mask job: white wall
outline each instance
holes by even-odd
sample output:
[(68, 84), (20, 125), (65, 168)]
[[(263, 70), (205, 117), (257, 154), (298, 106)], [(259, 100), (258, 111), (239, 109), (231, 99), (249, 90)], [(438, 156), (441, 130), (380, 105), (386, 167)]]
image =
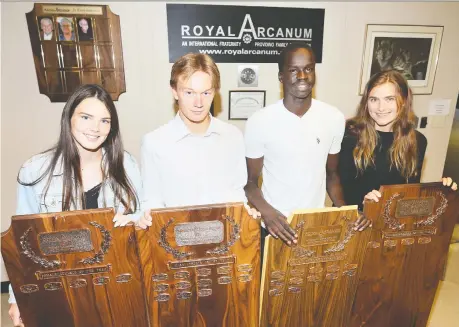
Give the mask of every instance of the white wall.
[[(323, 63), (317, 65), (317, 84), (314, 95), (319, 99), (339, 107), (347, 117), (352, 116), (359, 100), (358, 91), (366, 24), (392, 24), (441, 25), (445, 26), (433, 94), (415, 96), (415, 110), (418, 116), (427, 116), (429, 99), (446, 98), (456, 99), (459, 86), (459, 22), (457, 18), (459, 3), (378, 3), (296, 2), (225, 2), (226, 6), (232, 4), (262, 6), (325, 8), (325, 19)], [(1, 194), (1, 231), (7, 230), (15, 208), (15, 189), (16, 175), (20, 166), (28, 157), (51, 146), (56, 140), (63, 103), (50, 103), (47, 97), (39, 94), (25, 16), (33, 7), (33, 3), (2, 3), (2, 22), (6, 28), (2, 29), (1, 84), (2, 97), (1, 144), (1, 171), (2, 175)], [(168, 64), (166, 7), (165, 2), (132, 3), (114, 2), (98, 2), (98, 4), (108, 4), (113, 12), (120, 15), (127, 91), (116, 104), (119, 111), (122, 132), (126, 149), (138, 157), (142, 135), (166, 122), (173, 117), (173, 103), (168, 84), (172, 64)], [(438, 180), (442, 173), (454, 110), (450, 114), (444, 119), (442, 128), (434, 128), (430, 123), (426, 129), (421, 129), (429, 141), (422, 181)], [(259, 88), (267, 91), (267, 104), (279, 100), (280, 90), (276, 64), (260, 64)], [(237, 89), (237, 64), (219, 64), (222, 79), (221, 99), (223, 110), (218, 117), (227, 121), (228, 90)], [(230, 121), (243, 130), (244, 121)]]

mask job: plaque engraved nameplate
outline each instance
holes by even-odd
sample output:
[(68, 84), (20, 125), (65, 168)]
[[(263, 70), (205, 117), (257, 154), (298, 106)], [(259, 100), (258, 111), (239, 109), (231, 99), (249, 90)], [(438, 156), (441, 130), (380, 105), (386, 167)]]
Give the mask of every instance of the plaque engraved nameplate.
[(160, 274), (155, 274), (152, 276), (152, 280), (155, 281), (164, 281), (168, 279), (168, 275), (164, 273), (158, 273)]
[(66, 254), (71, 253), (86, 252), (94, 250), (91, 238), (91, 233), (89, 229), (76, 229), (78, 230), (62, 231), (58, 232), (42, 233), (38, 235), (38, 242), (41, 252), (45, 255)]
[(44, 285), (44, 289), (48, 291), (53, 291), (62, 289), (63, 286), (61, 282), (49, 282)]
[(72, 288), (79, 288), (86, 287), (87, 285), (87, 281), (84, 279), (77, 279), (70, 282), (69, 285)]
[(170, 295), (167, 293), (162, 293), (158, 294), (158, 295), (154, 297), (154, 301), (161, 302), (165, 302), (169, 300), (170, 299)]
[(315, 267), (310, 267), (309, 270), (310, 273), (315, 274), (323, 272), (323, 270), (324, 270), (322, 266), (313, 266)]
[(169, 285), (168, 284), (160, 283), (162, 284), (158, 284), (154, 286), (154, 291), (157, 292), (162, 292), (166, 291), (169, 287)]
[(175, 272), (174, 275), (174, 279), (189, 279), (190, 277), (190, 273), (187, 271), (178, 271), (180, 272)]
[(328, 244), (335, 243), (339, 241), (342, 235), (343, 229), (341, 225), (333, 225), (331, 226), (320, 226), (308, 228), (307, 227), (304, 231), (305, 238), (302, 242), (301, 246), (312, 246)]
[(175, 284), (176, 288), (176, 289), (181, 290), (187, 289), (191, 288), (191, 283), (186, 281), (181, 281), (183, 282), (179, 282)]
[(273, 286), (284, 286), (284, 281), (280, 279), (274, 279), (270, 281), (270, 285)]
[(224, 238), (224, 226), (222, 222), (218, 220), (212, 221), (194, 222), (177, 224), (174, 228), (175, 236), (175, 240), (178, 246), (188, 246), (193, 245), (208, 244), (221, 243)]
[(251, 272), (252, 270), (252, 265), (250, 264), (244, 264), (242, 265), (238, 265), (237, 269), (239, 273), (240, 272)]
[(96, 285), (104, 285), (108, 283), (110, 279), (110, 277), (106, 276), (98, 276), (93, 279), (93, 284)]
[(232, 282), (232, 278), (229, 276), (223, 276), (218, 278), (218, 284), (230, 284)]
[(128, 273), (117, 275), (115, 279), (117, 283), (127, 283), (131, 281), (132, 279), (132, 278), (131, 274)]
[(204, 258), (191, 260), (177, 261), (168, 262), (168, 268), (171, 269), (180, 269), (192, 267), (208, 266), (212, 266), (222, 264), (233, 264), (237, 261), (235, 256), (226, 256), (228, 257), (224, 257)]
[(410, 245), (414, 244), (414, 240), (415, 242), (414, 238), (405, 238), (407, 239), (402, 239), (401, 242), (402, 245)]
[(205, 277), (206, 276), (210, 276), (211, 274), (211, 269), (209, 268), (200, 268), (196, 269), (196, 275), (199, 276)]
[(192, 293), (187, 291), (181, 291), (176, 293), (178, 294), (176, 295), (177, 299), (182, 300), (188, 299), (191, 298)]
[(335, 264), (333, 265), (327, 266), (326, 271), (329, 272), (338, 272), (339, 270), (339, 266)]
[(304, 276), (305, 273), (304, 270), (298, 269), (293, 269), (292, 271), (291, 269), (290, 275), (296, 277), (300, 277)]
[(300, 293), (301, 289), (301, 288), (294, 286), (290, 286), (288, 289), (289, 293)]
[(372, 241), (368, 242), (368, 247), (374, 249), (378, 248), (380, 247), (380, 243), (375, 241)]
[(386, 247), (393, 248), (391, 247), (396, 247), (397, 243), (397, 241), (395, 240), (385, 240), (384, 242), (384, 246)]
[(289, 279), (289, 284), (294, 285), (299, 285), (303, 284), (303, 278), (295, 277), (293, 277)]
[(321, 281), (322, 279), (320, 275), (310, 275), (307, 277), (307, 281), (310, 282), (314, 282), (316, 283)]
[(284, 292), (279, 289), (270, 289), (269, 291), (269, 295), (272, 296), (278, 296), (284, 294), (282, 293)]
[(419, 237), (418, 242), (418, 244), (427, 244), (431, 242), (431, 237)]
[(425, 198), (403, 199), (398, 200), (396, 206), (395, 217), (398, 218), (410, 216), (425, 216), (433, 214), (433, 209), (435, 202), (435, 197), (427, 197)]
[(212, 295), (212, 289), (199, 289), (197, 293), (198, 295), (198, 297), (204, 297)]
[(404, 238), (408, 237), (425, 236), (429, 236), (434, 235), (437, 233), (437, 229), (434, 227), (425, 227), (427, 228), (417, 230), (399, 231), (382, 231), (382, 234), (383, 238)]
[(197, 282), (198, 287), (201, 288), (207, 288), (211, 286), (212, 284), (212, 280), (210, 279), (199, 279)]
[(84, 275), (89, 275), (93, 274), (111, 272), (112, 267), (110, 263), (108, 265), (96, 267), (85, 268), (71, 269), (66, 270), (46, 271), (45, 272), (37, 271), (35, 274), (37, 279), (40, 280), (51, 279), (61, 277), (79, 276)]
[(285, 272), (283, 271), (273, 271), (271, 274), (271, 278), (280, 279), (286, 278), (285, 277)]
[(238, 277), (238, 281), (243, 282), (248, 282), (252, 280), (252, 275), (245, 273), (246, 274), (242, 274)]
[(222, 275), (230, 274), (231, 272), (231, 267), (229, 266), (219, 266), (221, 267), (217, 267), (217, 274), (224, 274)]
[(20, 286), (20, 291), (27, 294), (37, 292), (39, 289), (38, 285), (34, 284), (28, 284)]
[(337, 254), (334, 254), (322, 256), (318, 256), (310, 258), (291, 259), (288, 261), (288, 265), (291, 266), (296, 266), (308, 264), (313, 263), (327, 262), (344, 260), (346, 257), (346, 253), (341, 253)]

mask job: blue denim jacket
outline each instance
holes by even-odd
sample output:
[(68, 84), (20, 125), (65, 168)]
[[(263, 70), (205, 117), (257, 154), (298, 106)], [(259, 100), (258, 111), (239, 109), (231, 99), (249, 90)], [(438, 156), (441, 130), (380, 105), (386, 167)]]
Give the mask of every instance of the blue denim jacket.
[[(16, 215), (21, 215), (62, 211), (63, 175), (62, 158), (60, 158), (53, 172), (53, 176), (47, 193), (45, 198), (43, 193), (47, 182), (47, 177), (35, 185), (31, 186), (25, 186), (17, 183), (17, 202)], [(19, 172), (19, 180), (28, 183), (35, 181), (43, 174), (49, 165), (53, 154), (51, 151), (43, 154), (37, 154), (24, 163)], [(124, 156), (124, 167), (127, 175), (137, 194), (139, 201), (136, 212), (131, 215), (131, 219), (135, 221), (139, 219), (141, 215), (141, 205), (140, 201), (143, 199), (142, 182), (139, 168), (134, 157), (125, 151)], [(123, 213), (125, 208), (115, 197), (108, 180), (102, 186), (99, 194), (98, 203), (98, 208), (109, 208), (113, 207), (118, 212)], [(10, 296), (9, 303), (16, 303), (10, 284)], [(82, 208), (72, 206), (70, 210), (81, 210)], [(80, 201), (75, 202), (80, 203)]]

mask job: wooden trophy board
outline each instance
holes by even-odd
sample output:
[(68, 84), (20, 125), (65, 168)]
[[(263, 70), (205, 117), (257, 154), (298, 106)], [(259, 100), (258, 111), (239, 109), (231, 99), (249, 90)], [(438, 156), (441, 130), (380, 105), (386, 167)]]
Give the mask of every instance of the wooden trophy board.
[(10, 228), (2, 236), (2, 254), (24, 324), (28, 327), (53, 327), (148, 326), (148, 318), (143, 295), (141, 273), (135, 243), (135, 231), (132, 226), (124, 228), (113, 228), (114, 211), (110, 209), (92, 210), (18, 216), (13, 216)]
[(147, 230), (137, 230), (136, 234), (142, 266), (148, 306), (150, 313), (151, 326), (230, 327), (257, 326), (258, 322), (260, 266), (260, 222), (249, 216), (242, 203), (205, 206), (171, 208), (152, 211), (152, 226)]
[(364, 207), (366, 216), (373, 221), (373, 228), (354, 304), (353, 309), (351, 326), (392, 327), (404, 326), (417, 327), (426, 326), (439, 281), (443, 273), (450, 241), (455, 223), (459, 216), (459, 195), (438, 183), (384, 186), (380, 188), (382, 196), (379, 202), (366, 202)]
[(365, 254), (365, 246), (368, 242), (370, 235), (370, 228), (360, 232), (354, 230), (354, 224), (358, 217), (357, 206), (347, 206), (339, 208), (328, 208), (294, 212), (291, 222), (298, 234), (298, 244), (292, 247), (288, 246), (280, 240), (273, 239), (270, 235), (266, 238), (262, 277), (260, 326), (293, 327), (304, 327), (311, 326), (330, 327), (347, 326), (350, 316), (350, 312)]
[(111, 96), (113, 100), (117, 100), (120, 94), (126, 91), (119, 16), (112, 13), (107, 5), (35, 3), (32, 11), (26, 14), (29, 33), (40, 93), (48, 96), (52, 102), (66, 102), (75, 89), (81, 84), (97, 84), (102, 86)]

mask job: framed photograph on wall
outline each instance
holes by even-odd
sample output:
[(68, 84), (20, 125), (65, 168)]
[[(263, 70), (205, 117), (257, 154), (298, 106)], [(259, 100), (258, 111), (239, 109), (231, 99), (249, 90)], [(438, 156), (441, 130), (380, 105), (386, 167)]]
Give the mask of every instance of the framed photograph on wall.
[(266, 91), (259, 91), (261, 90), (253, 91), (247, 91), (229, 91), (229, 120), (246, 120), (255, 112), (265, 106)]
[(407, 80), (414, 94), (431, 94), (433, 87), (438, 61), (441, 42), (443, 31), (443, 26), (424, 26), (402, 25), (378, 25), (368, 24), (366, 31), (359, 94), (362, 95), (366, 84), (370, 77), (377, 72), (394, 69), (403, 74)]

